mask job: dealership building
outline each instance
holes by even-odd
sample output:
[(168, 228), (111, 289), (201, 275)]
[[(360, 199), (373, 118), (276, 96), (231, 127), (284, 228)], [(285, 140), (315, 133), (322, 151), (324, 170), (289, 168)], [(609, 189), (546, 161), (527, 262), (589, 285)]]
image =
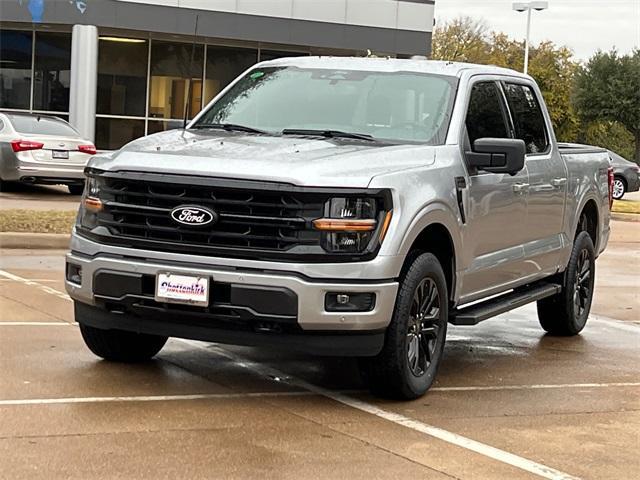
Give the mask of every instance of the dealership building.
[(66, 119), (87, 137), (95, 139), (98, 149), (115, 149), (135, 138), (181, 125), (186, 105), (190, 103), (190, 117), (196, 113), (236, 76), (257, 61), (287, 56), (316, 55), (366, 55), (368, 51), (381, 56), (404, 57), (429, 54), (434, 17), (434, 0), (0, 0), (0, 109), (51, 114)]

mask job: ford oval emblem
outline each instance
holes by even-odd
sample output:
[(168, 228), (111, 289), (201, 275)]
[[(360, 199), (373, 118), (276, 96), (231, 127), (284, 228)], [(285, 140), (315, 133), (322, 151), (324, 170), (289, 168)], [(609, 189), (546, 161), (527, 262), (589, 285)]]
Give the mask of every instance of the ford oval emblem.
[(183, 225), (201, 227), (216, 222), (219, 217), (217, 213), (204, 207), (188, 205), (183, 205), (175, 208), (171, 211), (171, 217), (176, 222)]

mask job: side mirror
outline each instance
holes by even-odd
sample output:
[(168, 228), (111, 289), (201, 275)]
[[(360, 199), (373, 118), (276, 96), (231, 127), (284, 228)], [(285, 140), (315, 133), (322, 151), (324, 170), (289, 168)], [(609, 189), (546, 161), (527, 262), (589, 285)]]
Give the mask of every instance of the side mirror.
[(523, 169), (525, 160), (526, 146), (524, 141), (520, 139), (494, 138), (482, 138), (475, 140), (473, 151), (465, 152), (466, 161), (470, 167), (474, 167), (480, 170), (484, 170), (493, 173), (506, 173), (514, 175)]

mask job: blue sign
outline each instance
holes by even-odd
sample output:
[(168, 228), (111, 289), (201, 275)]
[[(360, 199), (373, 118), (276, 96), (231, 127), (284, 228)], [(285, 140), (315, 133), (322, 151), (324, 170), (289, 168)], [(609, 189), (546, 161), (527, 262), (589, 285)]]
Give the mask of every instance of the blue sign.
[[(42, 23), (47, 1), (48, 0), (18, 0), (19, 4), (26, 7), (30, 14), (33, 23)], [(84, 14), (87, 8), (87, 4), (89, 0), (69, 0), (70, 6), (74, 7), (82, 14)]]

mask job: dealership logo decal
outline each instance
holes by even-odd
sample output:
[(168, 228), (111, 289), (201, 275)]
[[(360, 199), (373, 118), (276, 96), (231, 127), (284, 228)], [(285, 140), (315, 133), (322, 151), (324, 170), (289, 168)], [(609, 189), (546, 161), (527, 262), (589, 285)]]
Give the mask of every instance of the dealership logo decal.
[(191, 226), (202, 226), (217, 222), (219, 217), (217, 213), (211, 210), (202, 207), (194, 206), (180, 206), (175, 208), (171, 212), (171, 216), (174, 221), (181, 224)]

